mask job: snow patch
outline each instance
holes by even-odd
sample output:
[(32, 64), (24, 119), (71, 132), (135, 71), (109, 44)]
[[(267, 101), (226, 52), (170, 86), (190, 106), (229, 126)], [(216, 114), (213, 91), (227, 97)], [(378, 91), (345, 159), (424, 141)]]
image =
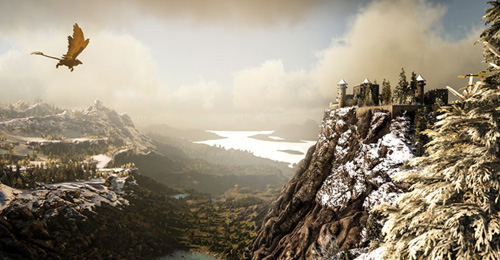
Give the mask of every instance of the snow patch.
[(19, 189), (12, 188), (6, 185), (2, 184), (0, 184), (0, 213), (4, 209), (10, 205), (11, 201), (15, 199), (19, 194), (22, 194), (22, 191), (18, 190)]
[(414, 157), (412, 150), (401, 138), (397, 136), (393, 133), (389, 133), (382, 138), (382, 145), (387, 146), (389, 151), (387, 157), (391, 162), (396, 164), (405, 162)]
[(385, 251), (383, 247), (380, 247), (370, 252), (365, 253), (361, 253), (355, 260), (376, 260), (383, 259), (383, 254), (384, 256)]
[(402, 191), (396, 187), (393, 183), (389, 182), (383, 184), (377, 189), (372, 191), (366, 198), (363, 204), (363, 208), (368, 211), (369, 211), (378, 205), (385, 204), (392, 205), (396, 200), (396, 199), (400, 197), (402, 193)]
[[(328, 149), (327, 147), (332, 143), (337, 144), (334, 148), (335, 162), (341, 161), (353, 147), (359, 146), (352, 160), (348, 161), (341, 165), (334, 166), (330, 174), (325, 180), (316, 195), (317, 202), (321, 205), (336, 210), (345, 208), (349, 203), (365, 193), (369, 186), (379, 187), (369, 193), (362, 206), (368, 211), (378, 204), (386, 203), (391, 204), (401, 191), (391, 182), (392, 177), (396, 174), (403, 163), (414, 157), (412, 148), (408, 143), (408, 135), (410, 124), (407, 118), (396, 118), (391, 121), (390, 132), (374, 143), (364, 144), (353, 131), (357, 131), (356, 125), (346, 126), (350, 128), (342, 133), (337, 133), (332, 127), (333, 122), (345, 122), (346, 118), (339, 115), (346, 115), (353, 108), (346, 108), (341, 111), (335, 110), (330, 113), (331, 117), (325, 120), (322, 126), (323, 130), (318, 143), (318, 156)], [(375, 112), (372, 121), (372, 130), (379, 125), (388, 114), (384, 112)]]
[(112, 159), (112, 158), (104, 154), (98, 154), (100, 155), (96, 155), (92, 156), (92, 160), (97, 161), (97, 165), (95, 166), (99, 169), (102, 169), (106, 167), (106, 166)]

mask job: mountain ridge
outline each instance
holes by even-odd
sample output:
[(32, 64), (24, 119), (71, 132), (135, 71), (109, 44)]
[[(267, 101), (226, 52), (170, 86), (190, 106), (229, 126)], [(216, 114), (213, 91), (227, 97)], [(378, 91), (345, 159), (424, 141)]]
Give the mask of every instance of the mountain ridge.
[(8, 105), (0, 106), (0, 116), (3, 120), (0, 121), (0, 132), (4, 137), (4, 139), (12, 139), (12, 144), (19, 146), (24, 146), (25, 144), (19, 141), (25, 141), (42, 142), (45, 140), (62, 140), (68, 138), (80, 138), (80, 141), (90, 141), (105, 138), (108, 140), (109, 144), (116, 148), (126, 146), (133, 147), (138, 153), (146, 153), (156, 148), (151, 139), (138, 131), (135, 127), (130, 117), (125, 114), (120, 115), (113, 110), (105, 107), (101, 101), (97, 100), (86, 109), (82, 111), (74, 110), (65, 110), (51, 106), (45, 103), (37, 103), (30, 106), (23, 101), (19, 101), (13, 105)]

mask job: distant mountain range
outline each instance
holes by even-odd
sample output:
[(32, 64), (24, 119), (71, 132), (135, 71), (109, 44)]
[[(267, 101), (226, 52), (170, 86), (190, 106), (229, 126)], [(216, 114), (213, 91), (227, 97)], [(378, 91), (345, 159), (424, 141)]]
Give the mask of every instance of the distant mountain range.
[(224, 149), (200, 144), (193, 144), (191, 141), (221, 138), (217, 135), (201, 130), (182, 130), (163, 125), (157, 125), (146, 128), (150, 136), (145, 135), (136, 129), (130, 117), (125, 114), (119, 114), (106, 106), (97, 99), (84, 111), (63, 109), (44, 103), (29, 104), (22, 101), (12, 104), (0, 105), (0, 156), (15, 161), (30, 156), (30, 160), (43, 161), (55, 156), (63, 157), (76, 156), (94, 156), (100, 154), (111, 159), (107, 167), (118, 167), (131, 162), (136, 164), (142, 174), (150, 176), (170, 186), (193, 189), (214, 194), (221, 194), (235, 185), (248, 186), (252, 189), (265, 190), (268, 185), (279, 187), (293, 174), (287, 164), (256, 157), (248, 152)]
[(64, 110), (45, 103), (38, 103), (30, 105), (22, 101), (9, 105), (0, 105), (0, 154), (12, 153), (17, 156), (25, 156), (37, 143), (42, 146), (53, 144), (67, 145), (85, 143), (89, 144), (105, 140), (108, 146), (107, 150), (120, 147), (130, 147), (140, 153), (147, 153), (157, 148), (151, 139), (138, 131), (129, 116), (125, 114), (120, 115), (113, 110), (104, 106), (101, 101), (97, 100), (86, 109), (82, 111)]

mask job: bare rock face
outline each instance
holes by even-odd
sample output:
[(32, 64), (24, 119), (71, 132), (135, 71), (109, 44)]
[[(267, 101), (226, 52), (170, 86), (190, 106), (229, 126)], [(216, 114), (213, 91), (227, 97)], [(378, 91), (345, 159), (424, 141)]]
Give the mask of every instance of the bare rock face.
[(341, 252), (352, 249), (367, 247), (369, 243), (365, 229), (369, 210), (381, 203), (391, 203), (403, 190), (392, 182), (392, 177), (402, 164), (413, 156), (413, 150), (410, 144), (411, 126), (409, 117), (402, 117), (391, 120), (390, 114), (382, 111), (370, 111), (360, 118), (356, 118), (356, 108), (342, 108), (334, 110), (326, 109), (317, 144), (310, 148), (305, 158), (300, 164), (295, 176), (285, 186), (276, 200), (272, 203), (261, 228), (251, 247), (252, 259), (334, 259)]

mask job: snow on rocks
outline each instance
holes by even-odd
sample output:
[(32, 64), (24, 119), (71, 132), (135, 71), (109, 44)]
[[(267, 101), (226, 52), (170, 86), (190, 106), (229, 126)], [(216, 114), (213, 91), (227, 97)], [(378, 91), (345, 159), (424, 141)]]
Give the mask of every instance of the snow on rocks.
[(39, 188), (32, 190), (20, 190), (11, 188), (0, 183), (0, 211), (8, 210), (12, 207), (25, 207), (35, 213), (37, 212), (44, 218), (52, 217), (64, 212), (64, 214), (73, 214), (83, 216), (80, 212), (87, 211), (92, 211), (97, 207), (107, 204), (111, 206), (120, 208), (124, 206), (128, 206), (130, 202), (121, 196), (123, 186), (129, 177), (119, 177), (112, 175), (107, 179), (101, 178), (92, 179), (88, 181), (59, 183), (44, 185), (42, 184)]
[(5, 208), (9, 206), (12, 200), (14, 200), (18, 195), (22, 194), (22, 191), (15, 189), (3, 184), (0, 184), (0, 212)]
[[(316, 201), (323, 206), (336, 210), (342, 210), (351, 202), (362, 196), (366, 196), (363, 203), (363, 208), (368, 211), (382, 203), (392, 203), (402, 191), (390, 181), (403, 163), (414, 157), (413, 149), (409, 140), (411, 125), (408, 117), (399, 117), (390, 121), (389, 132), (379, 138), (373, 138), (379, 136), (381, 129), (387, 129), (386, 125), (390, 117), (389, 113), (376, 111), (371, 117), (371, 121), (365, 139), (359, 138), (361, 134), (355, 124), (344, 126), (349, 119), (354, 108), (343, 108), (330, 111), (329, 116), (323, 123), (322, 127), (326, 130), (321, 132), (319, 145), (336, 145), (331, 173), (323, 183), (316, 195)], [(366, 140), (372, 140), (374, 143), (365, 143)], [(342, 125), (343, 129), (338, 129), (338, 125)]]
[[(353, 259), (357, 260), (378, 260), (383, 259), (383, 255), (384, 253), (383, 248), (378, 248), (370, 252), (368, 247), (364, 248), (358, 248), (347, 250), (351, 256), (357, 256), (357, 257)], [(346, 259), (344, 251), (335, 255), (331, 258), (328, 260), (335, 260)]]
[(372, 209), (377, 205), (384, 204), (391, 204), (402, 194), (402, 190), (398, 188), (391, 182), (387, 182), (383, 184), (377, 189), (372, 191), (365, 199), (363, 206), (368, 211)]
[(384, 248), (382, 247), (380, 247), (370, 252), (362, 253), (356, 258), (354, 259), (357, 260), (376, 260), (383, 259), (384, 252)]

